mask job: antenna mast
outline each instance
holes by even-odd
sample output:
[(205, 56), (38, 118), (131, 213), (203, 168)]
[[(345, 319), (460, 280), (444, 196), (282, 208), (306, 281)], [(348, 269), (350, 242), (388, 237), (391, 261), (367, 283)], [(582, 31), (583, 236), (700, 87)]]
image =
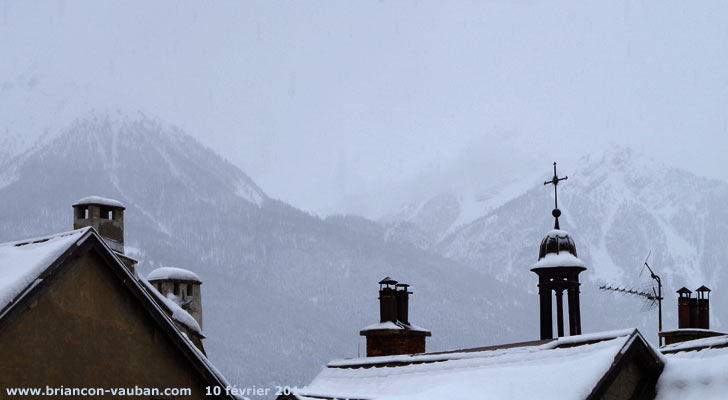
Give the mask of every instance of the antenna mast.
[(658, 343), (661, 347), (663, 339), (659, 335), (662, 330), (662, 310), (661, 303), (663, 299), (662, 292), (662, 285), (660, 277), (654, 273), (648, 263), (649, 256), (651, 255), (651, 250), (643, 263), (643, 269), (646, 267), (650, 273), (650, 277), (656, 282), (656, 288), (653, 286), (644, 290), (640, 290), (616, 287), (604, 285), (600, 286), (599, 289), (609, 291), (618, 292), (645, 298), (647, 302), (643, 310), (648, 310), (653, 308), (656, 303), (658, 307)]
[[(658, 310), (658, 332), (662, 332), (662, 310), (661, 303), (663, 299), (662, 292), (662, 285), (661, 280), (659, 276), (655, 274), (647, 262), (651, 253), (651, 249), (645, 260), (644, 265), (649, 271), (652, 279), (656, 281), (658, 290), (657, 294)], [(662, 344), (662, 337), (660, 337), (658, 342), (660, 346), (664, 345)]]

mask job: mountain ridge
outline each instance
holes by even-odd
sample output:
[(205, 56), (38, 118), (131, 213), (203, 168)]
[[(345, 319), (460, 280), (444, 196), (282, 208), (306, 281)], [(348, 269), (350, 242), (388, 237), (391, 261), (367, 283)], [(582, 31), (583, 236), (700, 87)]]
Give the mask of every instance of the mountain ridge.
[[(412, 321), (436, 332), (428, 348), (442, 350), (478, 343), (484, 332), (493, 343), (534, 330), (531, 320), (518, 320), (503, 326), (496, 324), (498, 304), (493, 296), (504, 297), (508, 291), (520, 292), (517, 286), (490, 283), (482, 274), (436, 255), (407, 245), (385, 242), (376, 223), (357, 217), (319, 218), (266, 195), (246, 174), (179, 130), (146, 117), (105, 117), (94, 112), (79, 116), (52, 138), (4, 164), (12, 167), (15, 178), (0, 188), (4, 206), (0, 211), (0, 240), (8, 240), (65, 230), (71, 226), (71, 203), (91, 193), (121, 200), (127, 207), (125, 214), (126, 244), (130, 255), (141, 260), (137, 268), (143, 275), (160, 266), (173, 266), (193, 270), (204, 280), (202, 292), (208, 354), (233, 384), (251, 382), (259, 386), (298, 385), (308, 382), (327, 359), (354, 356), (362, 346), (359, 329), (378, 320), (376, 283), (386, 274), (413, 284)], [(506, 309), (523, 309), (522, 303), (511, 303)]]

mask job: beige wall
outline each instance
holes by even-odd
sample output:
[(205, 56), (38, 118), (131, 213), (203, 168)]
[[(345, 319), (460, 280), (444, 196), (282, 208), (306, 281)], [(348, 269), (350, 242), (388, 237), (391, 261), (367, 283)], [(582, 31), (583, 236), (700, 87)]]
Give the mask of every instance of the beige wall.
[[(204, 399), (206, 383), (203, 378), (174, 346), (142, 307), (140, 303), (95, 253), (90, 252), (74, 262), (38, 299), (34, 306), (0, 330), (0, 397), (5, 397), (5, 387), (42, 387), (48, 386), (81, 387), (190, 387), (194, 396), (176, 398)], [(110, 395), (102, 398), (114, 398)]]

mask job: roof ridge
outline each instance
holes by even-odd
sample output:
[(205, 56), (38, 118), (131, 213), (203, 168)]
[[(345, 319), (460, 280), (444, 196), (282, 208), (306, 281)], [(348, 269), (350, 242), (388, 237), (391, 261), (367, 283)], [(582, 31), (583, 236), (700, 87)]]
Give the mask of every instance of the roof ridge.
[(93, 227), (84, 227), (78, 229), (55, 233), (46, 235), (27, 238), (23, 239), (0, 243), (0, 247), (24, 245), (25, 244), (35, 244), (44, 242), (52, 239), (70, 236), (74, 234), (84, 234)]

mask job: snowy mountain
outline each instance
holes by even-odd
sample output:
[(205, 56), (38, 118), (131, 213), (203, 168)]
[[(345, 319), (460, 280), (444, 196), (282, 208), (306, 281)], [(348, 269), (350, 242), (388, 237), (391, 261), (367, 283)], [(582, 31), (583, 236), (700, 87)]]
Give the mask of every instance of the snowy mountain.
[[(0, 112), (0, 139), (5, 145), (0, 156), (0, 241), (4, 241), (66, 230), (71, 226), (71, 203), (89, 194), (115, 198), (126, 204), (126, 241), (128, 254), (139, 259), (142, 275), (159, 266), (182, 267), (201, 276), (206, 347), (213, 362), (238, 386), (304, 385), (328, 359), (355, 356), (364, 349), (358, 330), (378, 320), (377, 281), (387, 275), (411, 284), (415, 293), (411, 301), (411, 321), (432, 331), (427, 350), (443, 350), (536, 339), (538, 334), (536, 276), (528, 270), (536, 260), (541, 239), (552, 226), (552, 191), (541, 184), (548, 175), (512, 179), (459, 192), (442, 192), (375, 222), (358, 216), (315, 217), (268, 196), (250, 177), (181, 131), (132, 107), (118, 106), (114, 98), (96, 101), (74, 85), (44, 86), (46, 79), (35, 76), (4, 86), (0, 102), (16, 108)], [(675, 327), (673, 290), (705, 284), (714, 289), (712, 325), (720, 330), (728, 296), (722, 296), (726, 274), (720, 267), (728, 255), (720, 239), (726, 235), (728, 184), (692, 176), (622, 148), (585, 158), (575, 166), (562, 165), (569, 180), (560, 187), (561, 227), (571, 232), (580, 255), (589, 268), (583, 275), (582, 314), (584, 332), (636, 326), (654, 341), (656, 313), (639, 313), (640, 300), (598, 291), (600, 282), (637, 286), (647, 277), (638, 275), (646, 253), (652, 249), (651, 263), (665, 283), (665, 328)]]
[[(182, 132), (144, 114), (119, 110), (109, 113), (90, 108), (56, 126), (50, 123), (38, 142), (22, 146), (0, 163), (1, 179), (0, 242), (70, 229), (72, 221), (71, 203), (91, 193), (117, 199), (126, 205), (125, 221), (127, 253), (140, 260), (139, 269), (143, 275), (160, 266), (182, 267), (196, 272), (203, 279), (202, 298), (206, 344), (211, 360), (238, 386), (302, 385), (308, 382), (328, 359), (355, 356), (364, 349), (358, 330), (378, 320), (377, 281), (387, 275), (410, 283), (414, 291), (410, 313), (412, 321), (433, 331), (428, 349), (439, 350), (534, 338), (536, 330), (535, 312), (525, 312), (524, 291), (519, 285), (496, 282), (473, 269), (408, 245), (384, 241), (384, 228), (360, 217), (338, 216), (320, 219), (267, 196), (247, 175)], [(45, 115), (45, 109), (18, 111), (19, 115)], [(22, 123), (5, 127), (9, 137), (22, 128)], [(47, 99), (27, 102), (27, 106), (51, 104)], [(524, 316), (503, 322), (503, 314)]]
[(81, 115), (92, 113), (109, 118), (132, 114), (141, 114), (140, 110), (117, 94), (99, 91), (63, 78), (61, 74), (48, 68), (32, 67), (16, 78), (0, 82), (0, 163), (4, 163), (13, 157), (23, 154), (36, 145), (51, 140), (62, 132), (62, 128), (66, 127)]
[[(703, 284), (713, 289), (712, 326), (719, 330), (728, 310), (728, 296), (721, 293), (728, 285), (724, 264), (728, 259), (728, 249), (723, 245), (728, 217), (728, 183), (703, 178), (653, 160), (629, 149), (616, 147), (581, 159), (577, 166), (562, 166), (561, 175), (568, 175), (570, 180), (559, 186), (559, 206), (563, 213), (560, 226), (571, 233), (577, 245), (579, 255), (589, 268), (585, 274), (583, 306), (587, 315), (598, 312), (604, 315), (603, 301), (615, 301), (613, 310), (635, 314), (628, 318), (606, 316), (597, 321), (584, 318), (585, 331), (613, 327), (616, 320), (631, 323), (653, 338), (656, 326), (654, 313), (639, 313), (641, 300), (598, 291), (598, 285), (605, 283), (641, 289), (650, 281), (647, 271), (642, 271), (642, 263), (651, 250), (650, 264), (662, 278), (665, 295), (665, 329), (675, 328), (675, 290), (683, 286), (693, 289)], [(486, 207), (479, 218), (462, 225), (456, 224), (459, 204), (457, 194), (443, 195), (425, 200), (420, 207), (400, 220), (383, 222), (389, 228), (384, 237), (393, 238), (393, 227), (408, 226), (409, 232), (399, 228), (397, 241), (421, 244), (423, 248), (476, 269), (503, 282), (513, 283), (521, 280), (537, 257), (535, 246), (554, 222), (549, 212), (553, 206), (553, 189), (541, 184), (551, 176), (545, 173), (540, 179), (524, 180), (522, 193), (489, 211)], [(533, 293), (537, 288), (533, 285), (526, 288)]]

